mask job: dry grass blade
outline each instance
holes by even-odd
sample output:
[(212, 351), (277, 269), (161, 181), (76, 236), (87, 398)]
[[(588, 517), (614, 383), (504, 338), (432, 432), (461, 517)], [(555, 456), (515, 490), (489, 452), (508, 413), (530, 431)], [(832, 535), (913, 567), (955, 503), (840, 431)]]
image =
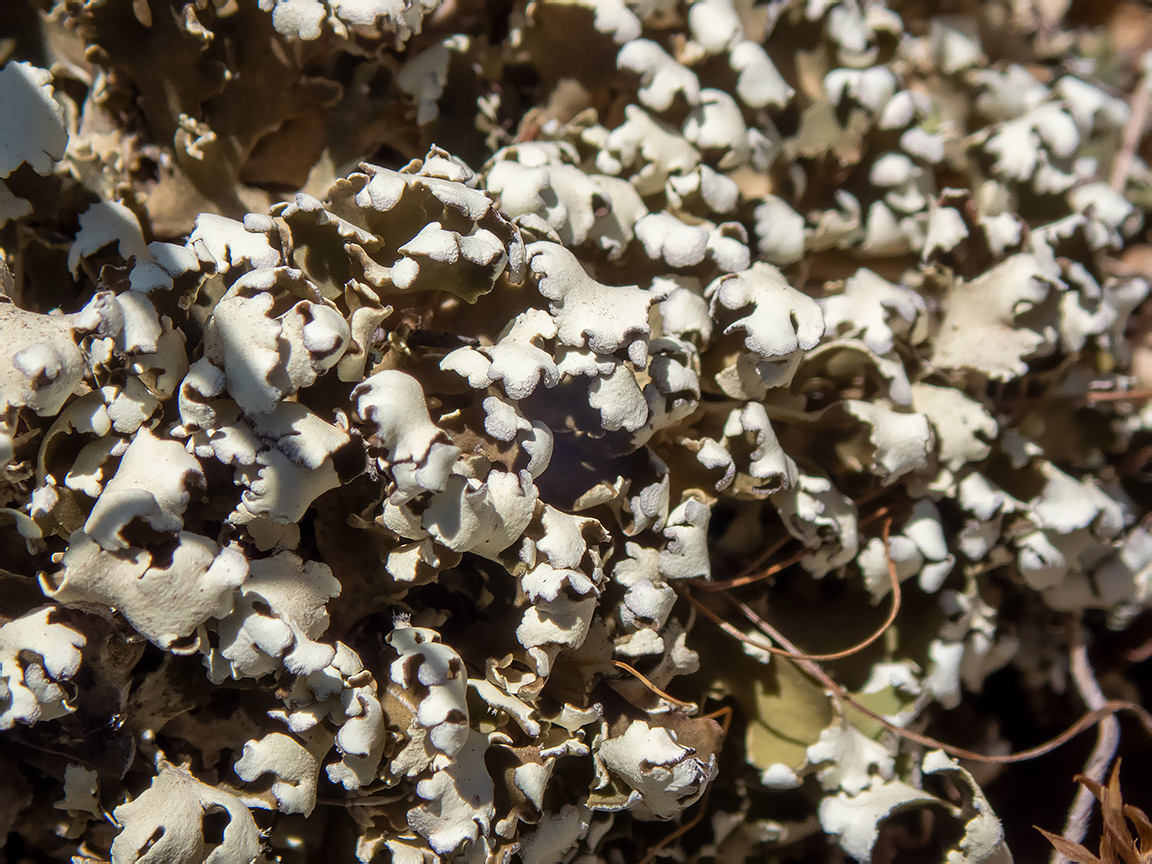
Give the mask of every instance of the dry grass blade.
[(1047, 831), (1041, 828), (1037, 828), (1053, 846), (1057, 852), (1076, 864), (1105, 864), (1101, 859), (1094, 855), (1082, 846), (1063, 837)]
[[(1119, 776), (1120, 760), (1117, 760), (1106, 786), (1088, 777), (1077, 775), (1075, 780), (1092, 793), (1100, 804), (1103, 826), (1098, 856), (1094, 855), (1082, 845), (1059, 835), (1055, 835), (1037, 826), (1038, 830), (1050, 841), (1057, 852), (1076, 864), (1152, 864), (1152, 825), (1143, 811), (1131, 805), (1124, 804)], [(1133, 837), (1128, 821), (1136, 827), (1137, 836)]]
[(1152, 855), (1152, 825), (1144, 811), (1134, 806), (1125, 804), (1123, 808), (1123, 813), (1136, 828), (1139, 847), (1146, 858)]

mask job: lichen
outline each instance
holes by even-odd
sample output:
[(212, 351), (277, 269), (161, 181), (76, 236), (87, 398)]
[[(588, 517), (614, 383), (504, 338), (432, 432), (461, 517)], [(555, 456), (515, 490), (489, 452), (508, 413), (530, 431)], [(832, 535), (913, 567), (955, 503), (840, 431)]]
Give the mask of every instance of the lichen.
[[(967, 748), (991, 754), (1008, 749), (1000, 709), (977, 696), (1001, 669), (1043, 706), (1067, 689), (1069, 643), (1054, 615), (1121, 632), (1152, 606), (1145, 472), (1152, 415), (1137, 393), (1149, 387), (1145, 215), (1152, 186), (1137, 99), (1147, 63), (1084, 11), (997, 0), (942, 13), (904, 0), (541, 0), (495, 4), (384, 0), (11, 1), (23, 10), (0, 54), (0, 724), (13, 791), (0, 802), (0, 832), (46, 860), (134, 862), (393, 861), (816, 860), (833, 846), (862, 861), (917, 842), (959, 863), (1011, 860), (990, 779), (899, 733), (961, 708)], [(884, 722), (848, 706), (794, 660), (767, 652), (755, 618), (776, 622), (806, 650), (831, 654), (864, 637), (900, 601), (888, 632), (828, 671)], [(892, 818), (913, 809), (933, 814), (919, 839)], [(776, 580), (746, 578), (781, 563)]]

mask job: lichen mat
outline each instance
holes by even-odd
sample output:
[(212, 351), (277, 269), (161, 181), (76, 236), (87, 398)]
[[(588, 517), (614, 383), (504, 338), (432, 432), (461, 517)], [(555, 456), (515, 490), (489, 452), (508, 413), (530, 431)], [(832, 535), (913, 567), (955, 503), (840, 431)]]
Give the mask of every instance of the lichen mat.
[[(1148, 113), (1152, 18), (1141, 5), (999, 0), (938, 9), (908, 0), (504, 0), (10, 0), (0, 18), (0, 783), (0, 835), (9, 861), (210, 864), (342, 862), (964, 862), (1141, 860), (1152, 843), (1140, 802), (1112, 766), (1140, 774), (1149, 755), (1152, 576), (1152, 325)], [(1097, 801), (1108, 821), (1101, 839), (1088, 831)]]

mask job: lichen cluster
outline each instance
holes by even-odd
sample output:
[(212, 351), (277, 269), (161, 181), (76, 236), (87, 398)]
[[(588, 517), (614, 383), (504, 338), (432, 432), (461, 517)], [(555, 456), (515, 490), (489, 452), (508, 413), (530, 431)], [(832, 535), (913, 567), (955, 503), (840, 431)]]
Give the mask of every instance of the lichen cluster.
[[(0, 832), (25, 860), (140, 862), (491, 861), (786, 860), (835, 845), (859, 861), (889, 853), (891, 816), (920, 809), (949, 864), (1012, 860), (980, 780), (943, 753), (907, 741), (840, 700), (793, 662), (732, 639), (699, 606), (756, 640), (767, 638), (710, 583), (735, 577), (772, 547), (796, 564), (731, 594), (812, 652), (839, 652), (879, 626), (898, 579), (903, 603), (886, 635), (827, 670), (891, 726), (919, 729), (940, 712), (967, 707), (971, 749), (1003, 753), (996, 718), (966, 704), (1005, 666), (1030, 690), (1067, 690), (1067, 635), (1052, 620), (1100, 609), (1099, 624), (1120, 631), (1152, 604), (1152, 540), (1142, 486), (1152, 408), (1098, 394), (1152, 384), (1136, 312), (1151, 290), (1138, 255), (1152, 182), (1127, 94), (1149, 86), (1141, 56), (1055, 2), (958, 3), (948, 14), (897, 0), (507, 0), (15, 0), (0, 54), (0, 676)], [(662, 843), (702, 807), (699, 824)]]

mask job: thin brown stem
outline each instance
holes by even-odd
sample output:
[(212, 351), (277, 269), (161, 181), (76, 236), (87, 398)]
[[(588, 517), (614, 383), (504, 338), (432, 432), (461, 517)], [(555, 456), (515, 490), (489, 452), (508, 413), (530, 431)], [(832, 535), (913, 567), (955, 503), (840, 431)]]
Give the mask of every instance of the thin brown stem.
[[(865, 649), (882, 637), (895, 621), (902, 604), (902, 593), (897, 571), (889, 553), (889, 538), (892, 521), (889, 517), (884, 524), (882, 533), (886, 555), (889, 563), (888, 572), (893, 600), (885, 621), (868, 637), (852, 646), (837, 652), (825, 654), (807, 654), (783, 649), (770, 644), (751, 639), (705, 606), (698, 607), (706, 616), (726, 632), (752, 646), (769, 653), (795, 660), (824, 661), (843, 659)], [(773, 629), (744, 602), (733, 599), (738, 609), (764, 633), (772, 638)]]
[(1142, 390), (1112, 391), (1105, 390), (1097, 391), (1089, 391), (1083, 394), (1083, 398), (1089, 402), (1132, 401), (1140, 401), (1152, 399), (1152, 388)]
[(790, 542), (794, 539), (789, 536), (785, 536), (762, 553), (735, 578), (721, 581), (692, 580), (691, 584), (695, 587), (708, 592), (722, 591), (748, 584), (767, 578), (799, 561), (804, 555), (808, 554), (808, 550), (804, 549), (789, 559), (766, 569), (762, 569), (764, 564)]
[[(693, 587), (709, 592), (716, 592), (725, 591), (764, 580), (799, 562), (802, 558), (809, 554), (809, 550), (805, 548), (781, 562), (769, 567), (731, 579), (717, 582), (709, 582), (695, 579), (692, 583)], [(759, 558), (756, 567), (762, 563)]]
[[(879, 724), (898, 737), (940, 750), (954, 756), (984, 763), (1006, 764), (1030, 760), (1054, 750), (1100, 721), (1121, 711), (1129, 711), (1136, 715), (1147, 732), (1152, 736), (1152, 715), (1141, 706), (1131, 702), (1116, 700), (1108, 700), (1099, 709), (1086, 714), (1064, 732), (1042, 745), (1014, 753), (1001, 755), (983, 754), (952, 745), (898, 726), (858, 701), (822, 669), (816, 662), (809, 660), (785, 637), (769, 624), (764, 624), (771, 637), (788, 652), (787, 656), (800, 668), (825, 687), (838, 699)], [(734, 629), (725, 630), (734, 637), (759, 649), (763, 649), (763, 644)], [(698, 599), (687, 594), (688, 600), (711, 619), (716, 620)]]
[[(803, 548), (785, 560), (764, 569), (764, 564), (790, 542), (793, 538), (786, 536), (775, 543), (762, 553), (736, 577), (728, 580), (717, 581), (691, 580), (689, 584), (704, 591), (713, 592), (725, 591), (764, 580), (800, 562), (811, 550)], [(875, 511), (859, 520), (857, 524), (858, 529), (880, 518), (887, 516), (889, 511), (887, 507), (879, 507)], [(863, 503), (882, 494), (888, 490), (876, 490), (855, 503)]]
[(684, 701), (670, 695), (656, 685), (648, 678), (629, 664), (619, 660), (612, 661), (615, 666), (631, 674), (647, 687), (649, 690), (661, 698), (670, 703), (690, 711), (694, 711), (697, 706), (693, 703)]

